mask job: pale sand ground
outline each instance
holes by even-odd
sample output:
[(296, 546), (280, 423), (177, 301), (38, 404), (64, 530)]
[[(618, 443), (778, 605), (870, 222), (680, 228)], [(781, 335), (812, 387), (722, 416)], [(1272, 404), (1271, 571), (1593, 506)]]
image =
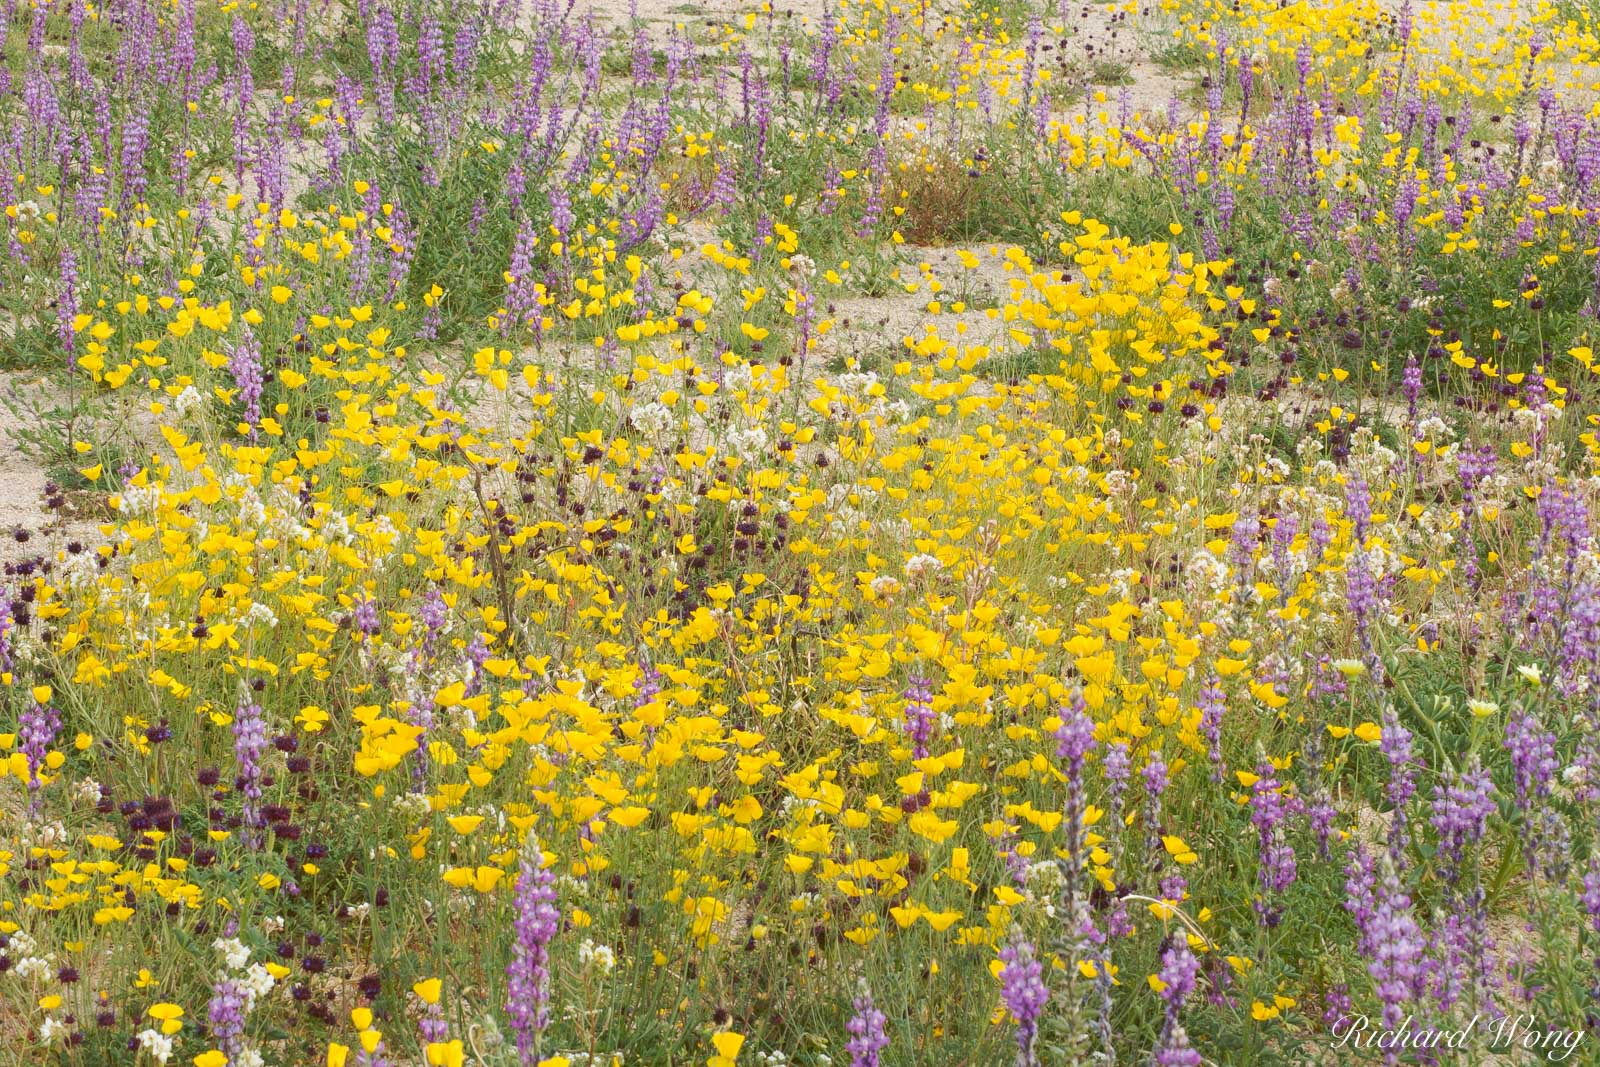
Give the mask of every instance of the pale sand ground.
[[(10, 400), (25, 416), (50, 394), (40, 386), (37, 374), (0, 373), (0, 565), (41, 555), (53, 558), (72, 540), (91, 546), (104, 540), (96, 524), (71, 515), (76, 509), (68, 507), (63, 515), (53, 513), (45, 506), (45, 490), (50, 478), (34, 456), (24, 449), (19, 432), (24, 426), (3, 401)], [(13, 584), (0, 574), (0, 589)], [(27, 535), (26, 540), (17, 539), (19, 530)]]

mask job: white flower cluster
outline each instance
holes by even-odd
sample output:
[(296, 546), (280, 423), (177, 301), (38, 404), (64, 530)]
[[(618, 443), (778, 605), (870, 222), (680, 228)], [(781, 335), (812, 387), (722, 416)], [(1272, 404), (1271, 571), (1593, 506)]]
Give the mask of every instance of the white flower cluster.
[(121, 495), (119, 510), (126, 514), (136, 516), (153, 514), (159, 506), (161, 497), (161, 490), (159, 486), (142, 486), (129, 484), (123, 488)]
[(204, 405), (204, 397), (191, 385), (184, 388), (173, 402), (173, 409), (180, 418), (188, 415)]
[(174, 1044), (172, 1037), (164, 1035), (153, 1029), (145, 1029), (136, 1035), (140, 1051), (148, 1052), (157, 1064), (166, 1064), (172, 1055)]
[(224, 961), (231, 970), (239, 970), (247, 964), (252, 951), (237, 938), (219, 938), (213, 941), (213, 948), (222, 954)]
[(657, 437), (665, 433), (672, 424), (672, 414), (666, 406), (657, 401), (634, 406), (629, 416), (630, 423), (643, 434), (649, 437)]
[(731, 393), (748, 392), (753, 384), (754, 374), (752, 367), (746, 362), (742, 361), (727, 369), (723, 378), (723, 388)]
[(727, 435), (727, 444), (732, 453), (747, 461), (760, 457), (765, 452), (769, 440), (765, 430), (758, 426), (730, 429)]
[(579, 947), (578, 957), (580, 965), (587, 966), (592, 963), (597, 965), (603, 973), (609, 973), (614, 969), (616, 960), (613, 950), (605, 945), (596, 945), (591, 939), (586, 939)]

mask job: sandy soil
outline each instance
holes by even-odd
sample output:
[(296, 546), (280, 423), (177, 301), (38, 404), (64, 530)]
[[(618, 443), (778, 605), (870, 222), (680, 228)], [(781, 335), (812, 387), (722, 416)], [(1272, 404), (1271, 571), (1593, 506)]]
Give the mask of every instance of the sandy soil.
[(24, 426), (12, 412), (12, 406), (25, 413), (49, 396), (35, 376), (9, 373), (0, 376), (0, 400), (12, 402), (10, 406), (0, 402), (0, 564), (10, 565), (24, 559), (39, 557), (54, 559), (73, 541), (88, 546), (104, 541), (97, 524), (79, 517), (75, 501), (69, 501), (57, 512), (47, 507), (48, 474), (26, 447), (20, 433)]

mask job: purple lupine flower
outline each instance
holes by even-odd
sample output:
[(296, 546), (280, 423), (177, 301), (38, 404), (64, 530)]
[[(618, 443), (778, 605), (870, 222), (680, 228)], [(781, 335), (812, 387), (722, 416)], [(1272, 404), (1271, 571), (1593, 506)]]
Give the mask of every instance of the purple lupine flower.
[(1428, 985), (1442, 1012), (1448, 1013), (1474, 989), (1490, 985), (1488, 970), (1483, 964), (1490, 948), (1486, 934), (1486, 913), (1482, 904), (1487, 894), (1480, 885), (1465, 894), (1454, 895), (1440, 917), (1428, 942)]
[(1064, 816), (1067, 860), (1064, 894), (1064, 913), (1068, 922), (1073, 921), (1077, 908), (1077, 883), (1083, 860), (1082, 849), (1085, 811), (1083, 781), (1083, 768), (1087, 756), (1096, 746), (1094, 721), (1087, 714), (1085, 701), (1080, 691), (1074, 691), (1070, 705), (1062, 710), (1062, 721), (1055, 734), (1058, 743), (1057, 756), (1066, 763), (1067, 795)]
[(263, 771), (261, 761), (269, 743), (260, 705), (246, 701), (241, 703), (236, 711), (232, 725), (236, 766), (235, 789), (243, 797), (243, 822), (246, 829), (243, 839), (250, 848), (257, 848), (260, 844), (259, 830), (265, 823), (260, 811)]
[(1551, 781), (1558, 766), (1554, 734), (1546, 730), (1532, 712), (1525, 709), (1513, 713), (1508, 719), (1505, 731), (1505, 747), (1510, 755), (1519, 808), (1527, 810), (1531, 799), (1541, 799), (1549, 794)]
[(1145, 815), (1147, 848), (1151, 855), (1159, 861), (1164, 852), (1161, 839), (1162, 809), (1162, 797), (1168, 785), (1168, 766), (1161, 757), (1160, 753), (1154, 753), (1140, 774), (1146, 789), (1146, 811)]
[(1131, 776), (1131, 758), (1128, 744), (1124, 741), (1118, 741), (1109, 746), (1102, 761), (1102, 771), (1107, 783), (1108, 799), (1112, 810), (1120, 808), (1121, 799)]
[(906, 702), (902, 715), (902, 728), (913, 745), (913, 759), (924, 759), (930, 754), (929, 746), (937, 720), (932, 704), (933, 695), (931, 681), (914, 675), (909, 681), (903, 695)]
[(423, 1016), (418, 1022), (419, 1036), (424, 1045), (448, 1041), (449, 1025), (437, 1003), (427, 1005)]
[(1465, 769), (1453, 775), (1449, 781), (1435, 786), (1433, 794), (1433, 812), (1430, 821), (1439, 838), (1438, 853), (1444, 862), (1447, 878), (1453, 883), (1457, 878), (1467, 850), (1481, 839), (1488, 817), (1495, 812), (1492, 779), (1475, 756)]
[(422, 637), (416, 649), (417, 666), (419, 669), (433, 658), (438, 639), (442, 633), (448, 618), (448, 607), (437, 586), (431, 586), (418, 613), (418, 618), (422, 625)]
[(357, 602), (352, 613), (352, 624), (356, 632), (369, 638), (377, 636), (381, 631), (381, 625), (376, 600), (368, 595)]
[[(645, 707), (654, 701), (662, 691), (662, 674), (650, 661), (643, 661), (634, 696), (634, 705), (636, 709)], [(655, 727), (647, 727), (647, 749), (655, 733)]]
[(1069, 781), (1080, 780), (1086, 757), (1096, 746), (1094, 721), (1086, 714), (1086, 704), (1081, 692), (1074, 692), (1069, 706), (1062, 709), (1062, 722), (1055, 732), (1055, 737), (1058, 743), (1057, 756), (1066, 762)]
[(28, 788), (34, 799), (31, 803), (36, 803), (38, 790), (42, 787), (40, 772), (45, 767), (49, 749), (54, 742), (61, 725), (59, 713), (48, 702), (43, 703), (31, 698), (28, 705), (20, 714), (18, 720), (18, 734), (19, 750), (26, 759), (29, 773)]
[(1383, 1005), (1382, 1020), (1384, 1028), (1394, 1029), (1400, 1025), (1406, 1014), (1406, 1006), (1418, 1001), (1426, 979), (1424, 938), (1413, 914), (1411, 899), (1401, 884), (1394, 864), (1385, 856), (1380, 862), (1383, 872), (1374, 896), (1374, 908), (1371, 922), (1368, 971), (1375, 983), (1377, 995)]
[(1346, 867), (1344, 910), (1350, 915), (1356, 928), (1358, 950), (1365, 955), (1371, 952), (1373, 924), (1376, 916), (1376, 871), (1373, 859), (1359, 842), (1353, 849)]
[(1379, 605), (1380, 597), (1379, 584), (1369, 568), (1366, 553), (1358, 544), (1346, 562), (1346, 595), (1363, 660), (1373, 675), (1374, 681), (1381, 684), (1385, 666), (1373, 643), (1370, 632), (1371, 621)]
[[(885, 50), (881, 66), (877, 94), (877, 109), (874, 122), (874, 139), (866, 170), (871, 182), (867, 201), (857, 227), (857, 235), (866, 236), (875, 232), (884, 208), (884, 196), (888, 179), (888, 135), (890, 119), (890, 105), (898, 80), (892, 50)], [(887, 30), (891, 39), (898, 28), (896, 19), (891, 16)], [(984, 89), (989, 83), (983, 82)]]
[(1411, 236), (1408, 225), (1415, 210), (1417, 199), (1421, 191), (1420, 184), (1413, 173), (1401, 181), (1396, 191), (1393, 212), (1396, 229), (1402, 247), (1409, 245)]
[(1331, 986), (1323, 995), (1322, 1023), (1331, 1029), (1348, 1018), (1353, 1006), (1347, 986), (1341, 982)]
[(1332, 539), (1332, 532), (1324, 512), (1319, 507), (1313, 516), (1308, 538), (1307, 561), (1313, 566), (1321, 562)]
[(242, 184), (250, 158), (249, 122), (254, 90), (251, 56), (255, 46), (255, 37), (249, 25), (240, 14), (235, 13), (231, 25), (231, 41), (234, 47), (235, 63), (234, 95), (235, 105), (233, 119), (235, 180)]
[(1591, 929), (1600, 936), (1600, 855), (1592, 855), (1582, 882), (1582, 891), (1580, 895), (1580, 901), (1589, 920)]
[[(1015, 847), (1020, 842), (1016, 835), (1009, 832), (1002, 835), (996, 842), (998, 848), (1003, 848), (1001, 856), (1008, 873), (1019, 888), (1025, 888), (1028, 880), (1029, 859)], [(907, 798), (908, 802), (914, 803), (916, 798)]]
[(1038, 1025), (1050, 993), (1042, 980), (1043, 969), (1031, 944), (1019, 934), (998, 953), (1004, 965), (998, 974), (1002, 983), (1002, 1000), (1008, 1010), (1018, 1020), (1016, 1038), (1018, 1049), (1016, 1064), (1020, 1067), (1038, 1067), (1039, 1062), (1035, 1045), (1038, 1033)]
[(77, 258), (69, 246), (63, 249), (60, 256), (59, 275), (60, 280), (57, 305), (58, 332), (65, 350), (70, 358), (76, 354), (76, 335), (74, 321), (77, 316), (77, 292), (79, 281)]
[(244, 324), (239, 342), (227, 347), (228, 369), (238, 389), (238, 401), (243, 407), (244, 422), (249, 426), (250, 437), (254, 438), (261, 416), (260, 402), (264, 389), (264, 374), (260, 346), (248, 324)]
[(1286, 797), (1271, 762), (1263, 761), (1257, 767), (1257, 778), (1251, 787), (1250, 803), (1252, 825), (1257, 829), (1259, 847), (1258, 882), (1261, 892), (1255, 903), (1258, 914), (1267, 926), (1276, 926), (1281, 919), (1281, 910), (1274, 902), (1295, 880), (1297, 872), (1295, 852), (1285, 839), (1284, 824), (1295, 808), (1290, 798)]
[(1308, 693), (1313, 699), (1324, 698), (1334, 701), (1346, 696), (1348, 685), (1343, 675), (1332, 666), (1332, 659), (1325, 655), (1318, 655)]
[(860, 994), (853, 1002), (854, 1014), (846, 1028), (851, 1037), (845, 1049), (851, 1056), (850, 1067), (878, 1067), (881, 1053), (889, 1044), (886, 1029), (887, 1020), (885, 1014), (875, 1007), (871, 994), (863, 980)]
[(1385, 709), (1382, 720), (1379, 748), (1390, 764), (1390, 778), (1385, 792), (1393, 808), (1393, 818), (1390, 829), (1391, 852), (1397, 863), (1408, 839), (1408, 825), (1407, 804), (1415, 792), (1417, 768), (1414, 762), (1413, 734), (1400, 723), (1397, 713), (1392, 706)]
[(1249, 584), (1249, 576), (1254, 564), (1254, 553), (1260, 538), (1260, 519), (1253, 511), (1242, 516), (1235, 521), (1230, 532), (1229, 557), (1235, 568), (1236, 579), (1241, 588)]
[(1423, 377), (1420, 363), (1414, 354), (1409, 356), (1402, 377), (1402, 393), (1407, 398), (1409, 419), (1414, 423), (1416, 419), (1419, 399), (1423, 388)]
[(538, 321), (536, 279), (534, 275), (534, 256), (537, 240), (533, 220), (525, 217), (520, 222), (507, 274), (507, 292), (505, 300), (507, 315), (501, 325), (502, 329), (509, 329), (515, 326), (530, 325)]
[(1495, 473), (1497, 458), (1495, 451), (1491, 446), (1483, 446), (1477, 449), (1463, 449), (1458, 460), (1458, 467), (1462, 488), (1462, 514), (1463, 546), (1461, 554), (1463, 569), (1471, 588), (1476, 589), (1480, 575), (1477, 549), (1472, 537), (1472, 524), (1476, 511), (1476, 494), (1478, 487)]
[(1358, 477), (1350, 480), (1346, 487), (1346, 502), (1345, 513), (1353, 525), (1353, 540), (1358, 546), (1364, 542), (1370, 525), (1372, 501), (1369, 487), (1364, 479)]
[(9, 589), (0, 586), (0, 673), (12, 673), (14, 666), (14, 661), (11, 640), (11, 632), (14, 626), (14, 620), (12, 612), (13, 603)]
[(1221, 745), (1223, 719), (1226, 712), (1226, 699), (1218, 677), (1213, 674), (1199, 693), (1198, 705), (1201, 712), (1199, 732), (1207, 741), (1209, 758), (1212, 766), (1211, 776), (1213, 782), (1221, 782), (1226, 774)]
[(1162, 954), (1158, 978), (1162, 985), (1159, 994), (1165, 1005), (1164, 1022), (1152, 1056), (1152, 1063), (1158, 1067), (1200, 1067), (1203, 1061), (1199, 1053), (1191, 1047), (1187, 1033), (1179, 1018), (1184, 1002), (1196, 986), (1199, 965), (1189, 948), (1184, 934), (1172, 938), (1172, 943)]
[(558, 931), (560, 920), (554, 874), (543, 867), (542, 852), (536, 833), (530, 830), (523, 848), (514, 901), (516, 916), (513, 931), (513, 958), (507, 967), (508, 983), (505, 1008), (513, 1030), (519, 1059), (524, 1067), (539, 1063), (543, 1032), (548, 1022), (549, 978), (549, 944)]
[(465, 651), (468, 664), (470, 668), (469, 679), (465, 692), (466, 697), (474, 696), (482, 690), (484, 683), (483, 665), (489, 657), (489, 647), (483, 636), (481, 633), (475, 635)]
[(222, 978), (213, 985), (213, 994), (208, 1003), (207, 1017), (210, 1039), (218, 1049), (231, 1059), (241, 1052), (244, 1029), (244, 1019), (250, 995), (238, 980), (231, 978)]

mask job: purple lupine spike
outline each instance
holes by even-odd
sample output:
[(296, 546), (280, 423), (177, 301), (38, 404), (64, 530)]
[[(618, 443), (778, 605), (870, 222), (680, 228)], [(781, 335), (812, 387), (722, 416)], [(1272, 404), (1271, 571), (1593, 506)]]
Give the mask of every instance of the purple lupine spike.
[(1332, 540), (1332, 530), (1323, 511), (1319, 508), (1313, 516), (1308, 536), (1307, 560), (1312, 566), (1321, 562), (1328, 547)]
[(1062, 722), (1055, 732), (1058, 758), (1065, 760), (1067, 764), (1069, 779), (1080, 778), (1086, 756), (1096, 747), (1094, 722), (1087, 714), (1085, 702), (1081, 692), (1074, 692), (1070, 704), (1062, 710)]
[(1430, 822), (1439, 838), (1439, 854), (1445, 865), (1446, 876), (1452, 883), (1457, 879), (1468, 849), (1482, 838), (1488, 817), (1495, 812), (1492, 779), (1475, 756), (1465, 769), (1451, 776), (1448, 781), (1435, 786), (1433, 794), (1433, 811)]
[(1108, 800), (1113, 809), (1120, 807), (1121, 800), (1131, 776), (1131, 758), (1128, 743), (1119, 740), (1109, 746), (1102, 762), (1102, 771), (1107, 782)]
[(13, 600), (9, 589), (0, 586), (0, 673), (10, 674), (14, 668), (11, 633), (14, 627)]
[(1423, 386), (1423, 379), (1421, 366), (1414, 354), (1409, 356), (1402, 377), (1402, 393), (1407, 398), (1409, 419), (1415, 424), (1419, 399)]
[(1512, 760), (1512, 770), (1519, 807), (1526, 809), (1530, 801), (1540, 799), (1548, 795), (1554, 773), (1558, 766), (1554, 734), (1546, 730), (1530, 710), (1521, 710), (1510, 715), (1505, 730), (1505, 746)]
[(1358, 950), (1365, 955), (1371, 952), (1373, 925), (1376, 913), (1377, 874), (1373, 859), (1363, 846), (1358, 843), (1353, 849), (1345, 869), (1346, 875), (1344, 909), (1351, 917), (1356, 929)]
[(1195, 988), (1200, 965), (1188, 947), (1186, 936), (1179, 934), (1162, 954), (1160, 968), (1157, 976), (1161, 983), (1159, 995), (1165, 1005), (1163, 1025), (1152, 1056), (1152, 1063), (1158, 1067), (1200, 1067), (1203, 1061), (1199, 1053), (1191, 1047), (1187, 1033), (1180, 1020), (1180, 1014), (1185, 1001)]
[(1393, 808), (1393, 818), (1390, 829), (1391, 853), (1398, 863), (1408, 838), (1408, 802), (1415, 792), (1417, 768), (1414, 758), (1413, 735), (1399, 720), (1397, 713), (1392, 706), (1385, 709), (1382, 719), (1379, 749), (1390, 764), (1390, 778), (1385, 792)]
[(235, 788), (243, 798), (243, 821), (245, 828), (244, 840), (251, 848), (260, 847), (259, 830), (265, 823), (260, 811), (263, 772), (261, 761), (269, 743), (261, 706), (247, 701), (241, 703), (236, 711), (232, 725), (236, 766)]
[(448, 620), (448, 607), (437, 585), (429, 588), (417, 616), (423, 627), (422, 638), (417, 647), (420, 660), (425, 663), (433, 658), (439, 636), (441, 635)]
[(1383, 872), (1376, 889), (1370, 931), (1368, 971), (1374, 981), (1378, 997), (1383, 1006), (1382, 1017), (1383, 1027), (1391, 1029), (1398, 1027), (1406, 1015), (1407, 1005), (1418, 1002), (1426, 981), (1425, 941), (1413, 913), (1411, 898), (1401, 885), (1395, 865), (1385, 856), (1379, 861)]
[[(1600, 935), (1600, 855), (1591, 854), (1587, 869), (1582, 880), (1582, 886), (1579, 899), (1591, 929), (1596, 935)], [(1600, 959), (1596, 959), (1595, 969), (1600, 972)]]
[(264, 373), (260, 346), (248, 324), (243, 324), (240, 339), (234, 344), (226, 347), (228, 357), (228, 369), (238, 390), (237, 400), (243, 409), (243, 421), (248, 425), (250, 435), (253, 439), (262, 414), (260, 404), (264, 389)]
[(1008, 1010), (1017, 1020), (1016, 1040), (1018, 1048), (1016, 1067), (1038, 1067), (1039, 1061), (1036, 1046), (1038, 1027), (1049, 992), (1042, 979), (1043, 969), (1030, 942), (1019, 934), (998, 953), (1003, 965), (999, 973), (1002, 984), (1002, 1000)]
[(516, 241), (507, 273), (508, 281), (505, 303), (507, 314), (500, 327), (507, 330), (517, 326), (528, 325), (538, 320), (538, 300), (534, 267), (534, 254), (536, 243), (536, 234), (532, 220), (525, 217), (519, 224)]
[(1261, 891), (1255, 903), (1257, 913), (1268, 927), (1276, 926), (1281, 918), (1281, 909), (1276, 902), (1295, 880), (1297, 873), (1295, 852), (1285, 839), (1284, 826), (1295, 806), (1276, 776), (1276, 770), (1270, 762), (1262, 761), (1257, 767), (1257, 778), (1251, 787), (1250, 799), (1251, 821), (1258, 833), (1258, 884)]
[(560, 920), (554, 874), (544, 868), (541, 847), (536, 833), (530, 830), (523, 847), (514, 900), (516, 915), (513, 931), (513, 957), (507, 968), (508, 984), (505, 1008), (513, 1030), (519, 1060), (524, 1067), (532, 1067), (539, 1062), (543, 1033), (548, 1021), (549, 981), (549, 945), (558, 931)]
[(450, 1026), (439, 1003), (426, 1005), (422, 1018), (418, 1020), (419, 1037), (425, 1045), (448, 1041)]
[(54, 743), (61, 724), (60, 715), (52, 705), (30, 698), (28, 705), (18, 717), (18, 734), (19, 750), (27, 761), (28, 773), (28, 789), (32, 798), (30, 805), (36, 804), (38, 791), (42, 788), (40, 773), (45, 766), (50, 746)]
[(1353, 525), (1353, 540), (1355, 544), (1360, 545), (1365, 542), (1371, 520), (1372, 500), (1370, 490), (1364, 478), (1355, 477), (1346, 484), (1346, 502), (1345, 513)]
[(1088, 715), (1081, 691), (1074, 691), (1069, 706), (1062, 709), (1062, 721), (1055, 734), (1058, 743), (1057, 754), (1066, 764), (1067, 794), (1064, 816), (1065, 827), (1066, 875), (1063, 895), (1067, 920), (1071, 923), (1077, 911), (1078, 882), (1082, 864), (1084, 819), (1085, 815), (1083, 769), (1087, 755), (1096, 747), (1094, 722)]
[(222, 978), (213, 985), (213, 994), (208, 1003), (207, 1017), (210, 1039), (218, 1049), (231, 1058), (237, 1056), (242, 1049), (245, 1024), (244, 1019), (249, 997), (247, 991), (238, 980), (231, 978)]
[(1338, 810), (1324, 797), (1307, 802), (1308, 823), (1317, 839), (1319, 854), (1326, 860), (1330, 855), (1330, 842)]
[(70, 359), (76, 355), (76, 335), (74, 324), (78, 311), (77, 294), (79, 284), (78, 261), (71, 248), (64, 248), (60, 256), (57, 310), (58, 333), (64, 348)]
[(1254, 555), (1260, 539), (1260, 519), (1253, 511), (1243, 515), (1234, 522), (1230, 532), (1229, 557), (1235, 568), (1238, 584), (1243, 587), (1249, 584), (1249, 576), (1254, 565)]
[(1212, 766), (1211, 777), (1213, 782), (1221, 782), (1226, 774), (1221, 744), (1223, 719), (1226, 713), (1226, 698), (1217, 676), (1213, 674), (1199, 693), (1198, 705), (1201, 712), (1199, 727), (1200, 734), (1206, 739), (1209, 758)]
[(882, 1051), (890, 1045), (886, 1031), (887, 1017), (875, 1007), (871, 994), (863, 980), (860, 993), (853, 1003), (854, 1014), (846, 1028), (851, 1037), (845, 1049), (851, 1055), (850, 1067), (878, 1067)]
[(1169, 783), (1167, 764), (1158, 752), (1152, 755), (1140, 773), (1146, 792), (1146, 811), (1144, 816), (1146, 828), (1147, 850), (1158, 859), (1162, 854), (1161, 828), (1162, 822), (1162, 797)]
[(925, 759), (930, 753), (929, 744), (932, 739), (937, 720), (932, 703), (933, 695), (931, 681), (914, 675), (909, 681), (903, 695), (906, 702), (903, 712), (902, 727), (913, 747), (913, 759)]
[(367, 637), (376, 637), (381, 631), (381, 625), (376, 600), (368, 595), (357, 601), (352, 614), (352, 625), (357, 633)]
[(1463, 545), (1461, 555), (1463, 569), (1471, 588), (1476, 589), (1481, 575), (1477, 549), (1472, 534), (1473, 521), (1476, 514), (1476, 494), (1479, 486), (1494, 475), (1497, 457), (1493, 447), (1485, 446), (1475, 449), (1463, 449), (1457, 464), (1462, 487), (1462, 515)]

